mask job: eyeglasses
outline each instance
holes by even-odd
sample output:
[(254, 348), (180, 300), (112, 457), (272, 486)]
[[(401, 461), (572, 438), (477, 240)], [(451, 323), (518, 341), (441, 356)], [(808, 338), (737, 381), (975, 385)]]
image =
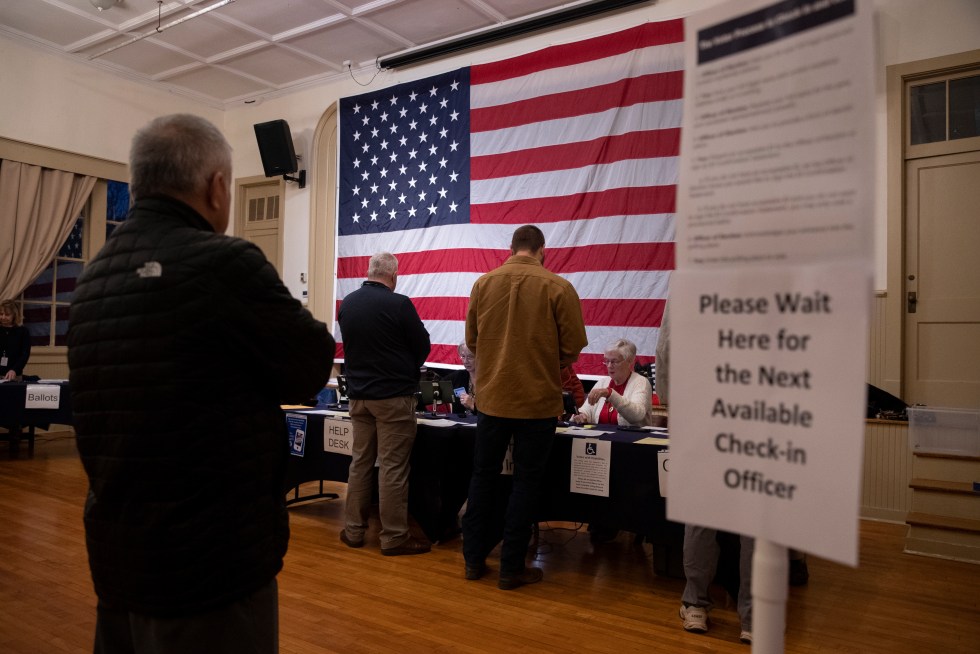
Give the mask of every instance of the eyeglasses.
[(460, 359), (464, 361), (471, 361), (475, 360), (475, 356), (473, 355), (460, 355)]
[(603, 364), (607, 366), (612, 365), (618, 365), (623, 363), (625, 359), (613, 359), (603, 358)]

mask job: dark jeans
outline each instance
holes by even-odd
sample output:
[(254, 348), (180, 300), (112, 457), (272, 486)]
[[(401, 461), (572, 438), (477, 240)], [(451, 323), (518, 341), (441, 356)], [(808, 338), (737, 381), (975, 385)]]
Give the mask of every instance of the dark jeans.
[[(468, 566), (479, 566), (502, 538), (500, 575), (514, 575), (524, 571), (526, 553), (531, 534), (533, 516), (537, 505), (557, 422), (556, 418), (538, 419), (524, 419), (502, 418), (478, 413), (473, 469), (467, 507), (463, 520), (463, 553)], [(502, 533), (498, 522), (495, 518), (496, 493), (503, 462), (512, 436), (514, 441), (513, 456), (514, 467), (512, 489), (507, 501)]]
[(94, 654), (277, 654), (279, 650), (278, 641), (278, 589), (275, 577), (271, 582), (250, 595), (230, 605), (201, 614), (175, 618), (158, 618), (122, 611), (111, 610), (98, 605)]

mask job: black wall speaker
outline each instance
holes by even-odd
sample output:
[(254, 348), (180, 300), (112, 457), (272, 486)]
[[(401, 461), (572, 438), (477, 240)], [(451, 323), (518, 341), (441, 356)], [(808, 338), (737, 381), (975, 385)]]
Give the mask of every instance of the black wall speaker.
[(297, 161), (289, 126), (285, 120), (280, 119), (253, 125), (265, 174), (268, 177), (283, 175), (296, 172), (298, 168)]

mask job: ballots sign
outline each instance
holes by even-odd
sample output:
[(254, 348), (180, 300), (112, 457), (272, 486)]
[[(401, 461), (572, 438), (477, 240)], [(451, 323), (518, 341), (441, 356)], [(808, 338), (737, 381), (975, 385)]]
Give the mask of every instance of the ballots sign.
[(295, 456), (303, 457), (305, 454), (305, 445), (307, 429), (307, 416), (294, 413), (287, 413), (286, 417), (289, 439), (290, 449), (290, 453)]
[(327, 417), (324, 421), (323, 429), (324, 437), (323, 441), (324, 445), (324, 451), (331, 452), (343, 455), (352, 456), (353, 436), (353, 426), (351, 421)]
[(58, 410), (60, 403), (61, 386), (43, 385), (28, 385), (26, 389), (25, 402), (25, 409), (41, 409)]

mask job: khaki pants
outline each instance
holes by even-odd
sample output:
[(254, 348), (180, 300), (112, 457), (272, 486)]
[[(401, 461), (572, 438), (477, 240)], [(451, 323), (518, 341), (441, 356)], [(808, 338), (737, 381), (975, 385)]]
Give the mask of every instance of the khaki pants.
[(379, 496), (381, 528), (380, 537), (382, 550), (396, 547), (409, 540), (408, 505), (408, 486), (411, 453), (416, 435), (415, 396), (404, 396), (378, 400), (350, 399), (350, 412), (354, 432), (353, 453), (349, 474), (345, 509), (346, 529), (349, 539), (362, 541), (368, 523), (373, 487), (373, 467), (377, 460), (379, 467)]

